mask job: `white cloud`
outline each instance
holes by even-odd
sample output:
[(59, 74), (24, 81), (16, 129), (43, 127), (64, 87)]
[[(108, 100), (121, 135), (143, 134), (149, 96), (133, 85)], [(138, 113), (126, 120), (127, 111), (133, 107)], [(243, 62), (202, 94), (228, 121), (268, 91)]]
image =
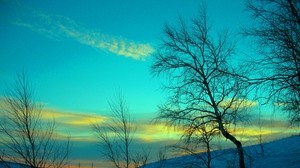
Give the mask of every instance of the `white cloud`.
[(56, 40), (60, 40), (67, 37), (75, 40), (82, 44), (86, 45), (118, 55), (132, 58), (136, 60), (143, 60), (149, 56), (154, 52), (153, 48), (150, 44), (144, 43), (138, 43), (128, 39), (120, 37), (104, 34), (99, 31), (91, 30), (86, 29), (85, 27), (76, 23), (69, 18), (61, 16), (54, 16), (48, 15), (44, 13), (35, 11), (28, 14), (23, 18), (15, 22), (16, 25), (27, 28), (31, 30), (39, 33), (45, 36)]

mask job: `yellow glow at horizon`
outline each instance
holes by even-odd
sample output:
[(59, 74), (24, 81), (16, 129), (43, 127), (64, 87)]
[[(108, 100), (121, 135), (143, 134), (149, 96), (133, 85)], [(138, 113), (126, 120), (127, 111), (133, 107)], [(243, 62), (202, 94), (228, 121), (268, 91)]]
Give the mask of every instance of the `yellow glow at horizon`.
[(258, 130), (260, 129), (253, 126), (252, 127), (250, 126), (251, 127), (239, 128), (238, 128), (234, 130), (229, 131), (231, 132), (235, 135), (240, 136), (251, 136), (266, 135), (274, 133), (274, 130), (270, 130), (264, 129)]
[(145, 141), (148, 142), (158, 141), (170, 139), (178, 139), (183, 132), (182, 130), (175, 129), (172, 127), (164, 125), (166, 124), (160, 123), (156, 123), (158, 124), (145, 124), (138, 127), (140, 130), (139, 129), (137, 133), (137, 138)]
[[(48, 119), (54, 117), (56, 122), (64, 124), (64, 129), (57, 129), (59, 130), (58, 134), (62, 136), (68, 136), (68, 134), (72, 133), (73, 140), (84, 141), (88, 142), (95, 141), (95, 137), (94, 133), (91, 128), (91, 123), (97, 123), (105, 125), (111, 121), (109, 117), (95, 114), (91, 115), (84, 114), (75, 112), (63, 112), (58, 110), (54, 110), (44, 109), (41, 114), (42, 119)], [(182, 134), (183, 134), (183, 130), (167, 126), (163, 123), (154, 123), (156, 124), (145, 122), (136, 122), (132, 125), (137, 127), (134, 137), (148, 143), (154, 142), (165, 141), (173, 141), (179, 140)], [(282, 122), (271, 121), (275, 124), (271, 127), (262, 127), (261, 131), (258, 125), (246, 126), (242, 128), (229, 129), (229, 132), (236, 136), (245, 140), (253, 140), (254, 137), (258, 137), (259, 135), (270, 136), (275, 133), (279, 133), (285, 131), (286, 127), (285, 128)], [(251, 103), (246, 103), (245, 106), (254, 105)], [(115, 136), (112, 132), (107, 134), (111, 136)]]
[(57, 121), (65, 124), (72, 125), (82, 125), (88, 126), (86, 125), (91, 125), (91, 123), (96, 123), (94, 122), (101, 123), (103, 122), (108, 118), (104, 116), (94, 115), (81, 114), (72, 112), (63, 112), (56, 110), (43, 110), (42, 113), (42, 118), (45, 119), (54, 118), (56, 122)]
[[(257, 106), (257, 102), (249, 100), (236, 99), (233, 103), (232, 102), (231, 108), (248, 108), (252, 107)], [(220, 107), (227, 107), (229, 104), (231, 100), (232, 99), (229, 99), (225, 100), (220, 103)]]

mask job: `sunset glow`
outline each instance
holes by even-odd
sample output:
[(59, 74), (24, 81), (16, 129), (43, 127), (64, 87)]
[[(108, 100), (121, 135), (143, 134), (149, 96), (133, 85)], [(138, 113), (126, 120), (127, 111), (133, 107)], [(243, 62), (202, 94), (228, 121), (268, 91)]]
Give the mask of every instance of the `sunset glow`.
[[(150, 68), (153, 62), (153, 57), (161, 43), (163, 27), (166, 23), (175, 25), (179, 15), (184, 21), (189, 21), (196, 15), (202, 1), (196, 0), (175, 1), (169, 0), (164, 1), (152, 0), (135, 0), (125, 1), (121, 0), (63, 1), (37, 1), (1, 0), (0, 5), (0, 64), (0, 107), (2, 111), (5, 107), (3, 101), (7, 93), (7, 89), (15, 80), (17, 72), (24, 71), (28, 74), (36, 103), (41, 106), (41, 122), (55, 121), (55, 139), (63, 143), (69, 136), (72, 147), (66, 168), (76, 168), (105, 167), (112, 163), (103, 158), (101, 146), (93, 128), (93, 123), (105, 127), (111, 123), (112, 118), (110, 102), (114, 99), (114, 94), (119, 91), (123, 93), (130, 112), (135, 130), (132, 142), (134, 150), (142, 150), (141, 146), (145, 145), (150, 154), (150, 161), (156, 161), (158, 151), (165, 146), (176, 144), (182, 137), (183, 130), (169, 126), (161, 120), (157, 119), (159, 108), (165, 101), (169, 93), (164, 87), (169, 79), (153, 75)], [(288, 116), (281, 111), (279, 102), (275, 106), (268, 102), (264, 104), (254, 100), (239, 100), (233, 103), (226, 99), (222, 100), (217, 107), (226, 108), (230, 102), (233, 109), (243, 109), (244, 120), (228, 125), (229, 132), (237, 136), (240, 141), (247, 145), (257, 144), (259, 135), (263, 137), (265, 142), (276, 139), (296, 134), (298, 129), (288, 123)], [(208, 14), (211, 24), (215, 27), (212, 31), (228, 28), (234, 38), (242, 25), (247, 26), (250, 22), (249, 16), (244, 12), (245, 4), (239, 0), (202, 0), (207, 5)], [(244, 40), (237, 47), (236, 61), (243, 61), (250, 55), (258, 54)], [(231, 147), (226, 139), (219, 138), (212, 142), (224, 144), (223, 148)], [(112, 131), (108, 133), (110, 138), (117, 135)], [(4, 119), (4, 115), (0, 115), (0, 119)]]

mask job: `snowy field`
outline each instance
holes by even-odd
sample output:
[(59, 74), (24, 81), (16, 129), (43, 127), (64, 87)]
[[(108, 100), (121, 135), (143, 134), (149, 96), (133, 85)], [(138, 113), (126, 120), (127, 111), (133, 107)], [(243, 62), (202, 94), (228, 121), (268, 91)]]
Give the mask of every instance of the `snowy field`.
[[(256, 145), (245, 147), (245, 153), (246, 167), (249, 168), (300, 168), (300, 136), (294, 136), (278, 140), (263, 144), (263, 151), (260, 145)], [(150, 163), (142, 168), (205, 168), (203, 161), (196, 157), (191, 155), (190, 155), (169, 159), (162, 162), (158, 162)], [(238, 167), (238, 157), (236, 154), (235, 149), (227, 149), (225, 150), (213, 151), (212, 155), (214, 158), (211, 163), (211, 168), (234, 168)], [(10, 168), (23, 168), (27, 166), (14, 163), (7, 163)], [(0, 161), (0, 168), (7, 168), (6, 164)], [(205, 157), (205, 152), (200, 155)]]
[[(247, 168), (300, 168), (300, 136), (294, 136), (278, 140), (263, 144), (263, 151), (260, 145), (256, 145), (245, 147), (245, 159)], [(191, 155), (169, 159), (163, 162), (159, 162), (151, 163), (143, 167), (144, 168), (186, 168), (200, 168), (205, 167), (204, 162), (198, 159)], [(235, 149), (229, 149), (225, 150), (221, 150), (212, 152), (212, 154), (215, 158), (211, 161), (211, 168), (233, 168), (238, 167), (238, 157), (236, 154)], [(204, 152), (201, 156), (205, 156)]]
[(21, 164), (9, 162), (4, 162), (0, 161), (0, 168), (28, 168), (30, 167), (22, 164)]

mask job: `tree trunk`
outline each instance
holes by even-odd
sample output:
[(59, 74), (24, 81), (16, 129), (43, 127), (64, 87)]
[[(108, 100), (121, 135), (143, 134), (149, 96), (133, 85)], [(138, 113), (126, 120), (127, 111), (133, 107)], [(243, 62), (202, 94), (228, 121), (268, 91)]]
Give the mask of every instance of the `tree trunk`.
[(239, 167), (241, 168), (245, 168), (244, 155), (243, 146), (242, 148), (242, 143), (235, 138), (235, 137), (225, 130), (225, 129), (222, 123), (219, 123), (219, 128), (223, 136), (227, 139), (228, 139), (236, 145), (237, 150), (239, 157)]
[(210, 168), (211, 166), (211, 159), (212, 161), (210, 148), (209, 141), (206, 145), (207, 151), (207, 168)]

